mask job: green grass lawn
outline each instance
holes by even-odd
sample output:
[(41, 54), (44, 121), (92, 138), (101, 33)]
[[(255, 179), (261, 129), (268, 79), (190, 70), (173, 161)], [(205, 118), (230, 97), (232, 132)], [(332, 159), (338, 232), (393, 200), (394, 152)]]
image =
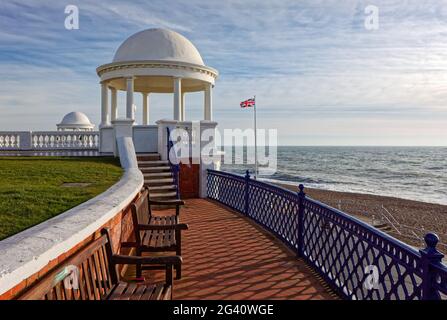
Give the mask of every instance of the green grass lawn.
[[(0, 157), (0, 240), (46, 220), (82, 203), (103, 192), (119, 180), (123, 172), (119, 165), (119, 160), (111, 157), (82, 157), (78, 158), (64, 157)], [(78, 185), (64, 186), (64, 183), (87, 183), (90, 185)]]

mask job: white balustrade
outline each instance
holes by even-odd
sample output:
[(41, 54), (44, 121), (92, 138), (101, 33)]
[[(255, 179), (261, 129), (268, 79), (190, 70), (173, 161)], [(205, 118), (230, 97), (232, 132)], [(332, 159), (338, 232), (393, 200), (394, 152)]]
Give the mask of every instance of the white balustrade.
[(0, 150), (98, 150), (99, 144), (99, 132), (85, 131), (39, 131), (37, 132), (0, 132)]
[(0, 132), (0, 150), (18, 150), (20, 147), (20, 132)]
[(31, 145), (33, 149), (38, 150), (71, 150), (98, 149), (99, 143), (99, 133), (97, 132), (71, 131), (73, 132), (64, 131), (66, 132), (32, 132)]

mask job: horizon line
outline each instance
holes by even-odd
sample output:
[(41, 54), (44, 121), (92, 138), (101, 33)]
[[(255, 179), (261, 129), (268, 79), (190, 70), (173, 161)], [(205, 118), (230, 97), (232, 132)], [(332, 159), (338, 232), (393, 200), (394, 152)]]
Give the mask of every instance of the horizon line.
[[(414, 148), (418, 147), (425, 148), (423, 147), (430, 148), (446, 148), (447, 146), (447, 145), (291, 145), (286, 144), (282, 145), (277, 145), (277, 147), (391, 147), (389, 148), (398, 147), (409, 147)], [(221, 145), (221, 147), (256, 147), (253, 145)], [(267, 145), (258, 145), (258, 147), (269, 146)]]

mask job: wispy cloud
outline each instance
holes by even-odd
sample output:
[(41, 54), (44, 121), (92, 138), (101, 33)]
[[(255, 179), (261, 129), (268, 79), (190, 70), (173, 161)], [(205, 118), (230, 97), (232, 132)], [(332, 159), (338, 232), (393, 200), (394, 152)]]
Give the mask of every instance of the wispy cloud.
[[(97, 122), (99, 115), (99, 88), (95, 68), (110, 61), (118, 45), (131, 34), (145, 28), (162, 27), (173, 29), (185, 35), (198, 47), (207, 64), (218, 69), (221, 74), (215, 89), (215, 111), (221, 127), (250, 126), (251, 115), (238, 109), (238, 101), (254, 94), (258, 97), (260, 122), (263, 126), (280, 128), (280, 142), (290, 144), (353, 143), (347, 134), (352, 134), (366, 143), (383, 144), (393, 140), (406, 144), (410, 141), (420, 144), (441, 144), (447, 133), (446, 105), (447, 88), (447, 1), (379, 0), (372, 2), (379, 8), (380, 30), (369, 31), (364, 28), (365, 8), (372, 1), (325, 1), (321, 0), (297, 1), (209, 1), (195, 0), (185, 1), (139, 0), (126, 2), (115, 0), (104, 2), (81, 0), (69, 2), (79, 7), (81, 18), (79, 31), (64, 30), (64, 2), (12, 0), (0, 3), (0, 65), (2, 76), (0, 80), (0, 129), (53, 128), (57, 118), (74, 109), (85, 111)], [(154, 97), (153, 118), (169, 114), (171, 99), (165, 96)], [(188, 100), (190, 114), (199, 117), (202, 99), (199, 95), (192, 95)], [(391, 130), (391, 118), (399, 130)], [(42, 117), (33, 124), (35, 113)], [(330, 121), (344, 124), (341, 129)], [(362, 134), (355, 135), (355, 130), (361, 130)]]

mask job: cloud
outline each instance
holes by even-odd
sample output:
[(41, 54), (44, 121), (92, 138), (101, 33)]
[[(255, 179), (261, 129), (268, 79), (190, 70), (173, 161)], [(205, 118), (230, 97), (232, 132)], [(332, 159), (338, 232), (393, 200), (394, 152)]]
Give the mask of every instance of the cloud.
[[(388, 141), (385, 136), (374, 134), (374, 129), (389, 126), (387, 118), (397, 119), (402, 133), (414, 132), (428, 144), (447, 132), (440, 127), (439, 119), (446, 116), (447, 44), (447, 1), (389, 1), (373, 1), (379, 9), (380, 30), (370, 31), (364, 29), (365, 8), (371, 1), (253, 1), (163, 1), (159, 0), (126, 2), (115, 0), (104, 2), (82, 0), (71, 1), (80, 8), (80, 31), (68, 31), (63, 28), (65, 3), (46, 0), (35, 1), (14, 0), (0, 3), (0, 67), (4, 76), (0, 80), (0, 128), (54, 128), (54, 121), (73, 108), (89, 111), (94, 120), (99, 118), (99, 90), (95, 67), (110, 61), (119, 44), (134, 32), (156, 26), (174, 29), (192, 40), (202, 54), (207, 64), (218, 69), (221, 75), (215, 87), (215, 107), (217, 119), (222, 127), (232, 127), (235, 123), (250, 127), (250, 116), (240, 115), (239, 101), (256, 94), (260, 109), (260, 123), (281, 128), (280, 140), (290, 145), (299, 134), (292, 122), (298, 122), (308, 129), (308, 143), (312, 143), (312, 134), (320, 136), (315, 143), (327, 140), (333, 144), (334, 132), (329, 119), (342, 119), (345, 126), (353, 132), (371, 119), (376, 119), (375, 127), (368, 127), (370, 137), (377, 136), (377, 145)], [(170, 115), (170, 97), (154, 96), (154, 117)], [(194, 95), (189, 98), (190, 114), (201, 117), (202, 96)], [(32, 124), (34, 114), (43, 115), (36, 124)], [(339, 145), (350, 140), (344, 135), (340, 135)], [(318, 125), (321, 118), (325, 125)]]

